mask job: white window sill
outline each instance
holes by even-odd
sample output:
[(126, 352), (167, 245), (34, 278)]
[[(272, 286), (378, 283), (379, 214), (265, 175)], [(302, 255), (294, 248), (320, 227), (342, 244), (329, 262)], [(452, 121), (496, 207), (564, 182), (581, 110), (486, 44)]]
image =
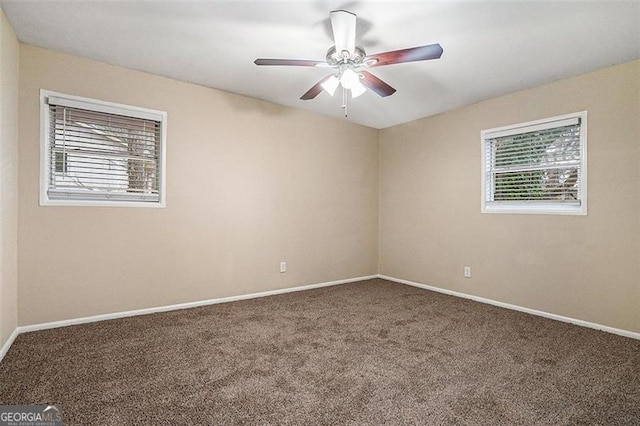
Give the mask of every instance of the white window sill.
[(95, 200), (63, 200), (59, 199), (51, 200), (48, 199), (44, 200), (40, 200), (39, 206), (86, 207), (123, 207), (132, 208), (130, 207), (139, 208), (165, 208), (166, 206), (164, 202), (154, 202), (132, 201), (117, 201)]
[(586, 205), (568, 205), (546, 204), (513, 204), (509, 205), (501, 204), (494, 204), (490, 205), (483, 205), (481, 211), (483, 213), (512, 214), (544, 214), (567, 215), (587, 215)]

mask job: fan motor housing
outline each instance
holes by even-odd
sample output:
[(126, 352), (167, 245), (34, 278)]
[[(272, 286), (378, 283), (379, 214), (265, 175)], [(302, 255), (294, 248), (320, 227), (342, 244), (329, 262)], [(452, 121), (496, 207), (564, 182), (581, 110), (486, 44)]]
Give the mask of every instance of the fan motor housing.
[[(350, 63), (354, 65), (358, 65), (362, 63), (366, 55), (365, 51), (362, 47), (356, 46), (353, 53), (347, 57), (343, 57), (342, 52), (337, 52), (335, 46), (333, 46), (327, 51), (326, 58), (327, 64), (331, 66), (337, 66), (343, 63)], [(349, 53), (345, 50), (346, 55)]]

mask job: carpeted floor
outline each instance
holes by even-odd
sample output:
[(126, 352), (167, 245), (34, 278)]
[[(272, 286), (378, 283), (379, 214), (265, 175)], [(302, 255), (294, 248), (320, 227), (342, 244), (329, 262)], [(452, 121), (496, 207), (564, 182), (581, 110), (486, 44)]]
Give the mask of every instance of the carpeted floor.
[(640, 341), (380, 280), (369, 281), (251, 300), (28, 333), (19, 336), (0, 365), (0, 400), (1, 404), (60, 403), (64, 407), (65, 424), (494, 424), (640, 424)]

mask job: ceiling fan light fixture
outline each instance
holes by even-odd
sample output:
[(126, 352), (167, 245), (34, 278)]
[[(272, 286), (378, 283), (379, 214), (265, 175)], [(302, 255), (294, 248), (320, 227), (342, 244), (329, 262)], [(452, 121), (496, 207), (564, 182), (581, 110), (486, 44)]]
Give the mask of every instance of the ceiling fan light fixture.
[(340, 78), (340, 82), (343, 87), (351, 91), (352, 98), (355, 98), (363, 94), (367, 89), (362, 85), (361, 81), (362, 75), (349, 68), (344, 70)]
[(352, 89), (358, 86), (363, 86), (360, 82), (360, 78), (359, 74), (352, 69), (349, 68), (344, 70), (340, 78), (340, 82), (344, 88), (348, 89)]
[(353, 98), (355, 98), (365, 93), (368, 90), (362, 84), (358, 83), (359, 84), (350, 89), (352, 97)]
[(325, 81), (321, 84), (322, 88), (328, 93), (332, 96), (333, 96), (340, 82), (336, 77), (332, 75)]

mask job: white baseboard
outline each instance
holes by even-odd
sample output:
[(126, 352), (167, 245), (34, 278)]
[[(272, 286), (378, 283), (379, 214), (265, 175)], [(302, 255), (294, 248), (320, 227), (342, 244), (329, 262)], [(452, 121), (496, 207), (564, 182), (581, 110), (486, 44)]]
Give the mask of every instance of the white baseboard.
[(18, 328), (15, 328), (9, 337), (0, 350), (0, 361), (3, 361), (2, 360), (15, 340), (19, 333), (20, 333)]
[(112, 313), (86, 317), (65, 320), (22, 326), (18, 327), (18, 334), (27, 332), (62, 327), (127, 317), (157, 313), (178, 310), (223, 303), (263, 297), (331, 286), (377, 278), (377, 275), (371, 275), (328, 282), (300, 286), (234, 296), (204, 300), (164, 306)]
[(19, 334), (28, 332), (101, 321), (177, 310), (250, 299), (307, 290), (378, 278), (437, 292), (468, 299), (483, 303), (514, 310), (573, 324), (640, 340), (640, 333), (615, 328), (599, 324), (562, 316), (546, 312), (510, 304), (446, 289), (388, 276), (377, 274), (334, 281), (294, 287), (220, 298), (135, 310), (71, 319), (17, 327), (12, 333), (0, 350), (0, 362), (2, 360)]
[(411, 281), (383, 275), (379, 274), (378, 278), (416, 287), (445, 294), (468, 299), (483, 303), (526, 313), (556, 320), (581, 326), (599, 330), (631, 338), (640, 340), (640, 333), (630, 331), (581, 320), (546, 312), (494, 300), (459, 292), (423, 284)]

